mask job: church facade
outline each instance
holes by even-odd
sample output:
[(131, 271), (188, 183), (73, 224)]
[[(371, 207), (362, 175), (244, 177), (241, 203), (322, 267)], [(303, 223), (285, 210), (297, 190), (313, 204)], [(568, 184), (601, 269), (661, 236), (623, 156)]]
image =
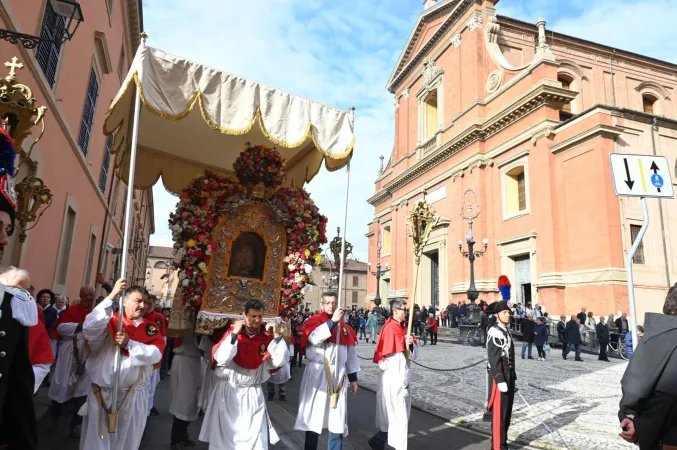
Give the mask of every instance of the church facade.
[[(392, 154), (379, 174), (369, 202), (376, 210), (368, 229), (370, 263), (375, 264), (380, 249), (381, 266), (386, 267), (380, 286), (381, 298), (413, 298), (414, 265), (411, 242), (407, 235), (407, 216), (424, 193), (440, 218), (425, 248), (416, 298), (418, 304), (441, 306), (466, 299), (471, 267), (458, 248), (467, 249), (468, 222), (462, 218), (471, 204), (474, 213), (473, 234), (477, 250), (483, 250), (482, 240), (490, 240), (485, 253), (475, 261), (475, 281), (482, 300), (499, 300), (497, 280), (502, 273), (510, 277), (514, 301), (542, 305), (552, 314), (577, 314), (583, 306), (597, 315), (629, 311), (625, 257), (644, 220), (639, 199), (616, 197), (609, 162), (611, 152), (667, 156), (672, 171), (677, 157), (677, 65), (547, 30), (545, 21), (526, 23), (496, 14), (499, 0), (427, 0), (386, 86), (394, 94), (395, 140)], [(633, 262), (638, 321), (642, 324), (645, 311), (660, 311), (668, 287), (677, 281), (677, 245), (670, 237), (677, 234), (677, 199), (648, 199), (650, 226)], [(369, 277), (368, 300), (376, 294), (376, 280)]]

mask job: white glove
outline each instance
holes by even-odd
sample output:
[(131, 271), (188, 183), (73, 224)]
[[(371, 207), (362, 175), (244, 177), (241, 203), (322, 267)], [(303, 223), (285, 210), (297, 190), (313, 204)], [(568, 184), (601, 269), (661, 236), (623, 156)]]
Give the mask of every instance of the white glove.
[(499, 382), (497, 386), (500, 392), (504, 393), (508, 392), (508, 388), (507, 383), (503, 382), (500, 383)]

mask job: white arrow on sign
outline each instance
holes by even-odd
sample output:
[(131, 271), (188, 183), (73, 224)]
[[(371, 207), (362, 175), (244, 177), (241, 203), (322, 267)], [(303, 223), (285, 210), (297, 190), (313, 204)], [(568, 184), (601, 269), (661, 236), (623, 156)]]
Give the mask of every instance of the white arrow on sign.
[(670, 169), (667, 158), (660, 156), (610, 153), (610, 162), (616, 195), (655, 198), (674, 198), (674, 190), (670, 173)]

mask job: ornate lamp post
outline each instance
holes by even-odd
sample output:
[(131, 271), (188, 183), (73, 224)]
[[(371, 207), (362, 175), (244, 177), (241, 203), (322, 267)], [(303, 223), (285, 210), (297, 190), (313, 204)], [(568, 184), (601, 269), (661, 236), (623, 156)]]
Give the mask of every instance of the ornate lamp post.
[[(336, 269), (337, 274), (336, 277), (337, 281), (340, 275), (341, 271), (341, 263), (347, 261), (352, 255), (352, 251), (353, 247), (351, 243), (346, 240), (345, 245), (345, 252), (342, 259), (341, 257), (342, 239), (340, 236), (340, 227), (337, 227), (337, 234), (330, 243), (329, 247)], [(331, 259), (330, 261), (330, 269), (331, 267)], [(330, 278), (331, 276), (331, 270), (330, 272)], [(344, 293), (346, 288), (344, 287)]]
[(464, 199), (463, 203), (467, 205), (467, 210), (462, 206), (461, 217), (467, 221), (469, 226), (469, 233), (466, 237), (467, 251), (463, 251), (463, 240), (458, 241), (459, 250), (463, 257), (468, 259), (470, 263), (470, 283), (467, 292), (467, 297), (471, 302), (468, 308), (468, 324), (474, 326), (480, 323), (480, 317), (479, 306), (474, 303), (480, 295), (475, 285), (474, 266), (475, 260), (484, 255), (488, 248), (489, 241), (486, 237), (482, 242), (484, 250), (474, 250), (475, 243), (473, 233), (473, 222), (480, 214), (479, 206), (476, 206), (476, 213), (473, 213), (473, 208), (472, 203), (476, 201), (476, 195), (472, 189), (468, 189), (464, 194)]
[[(377, 253), (376, 272), (369, 270), (372, 275), (376, 277), (377, 284), (376, 289), (376, 294), (373, 300), (374, 303), (378, 308), (381, 304), (380, 289), (381, 267), (381, 263), (380, 259), (381, 257), (382, 243), (379, 239), (377, 246)], [(371, 264), (369, 261), (368, 266), (370, 270)]]
[(59, 45), (71, 40), (80, 23), (84, 21), (81, 8), (77, 1), (71, 0), (49, 0), (51, 9), (56, 16), (52, 29), (49, 30), (51, 38), (45, 38), (3, 29), (0, 29), (0, 38), (13, 44), (19, 44), (28, 49), (34, 49), (42, 42), (46, 42), (55, 43)]
[[(25, 66), (14, 56), (11, 61), (4, 64), (10, 71), (4, 79), (0, 79), (0, 116), (3, 127), (14, 141), (15, 150), (19, 155), (19, 162), (17, 168), (17, 174), (23, 164), (27, 164), (28, 170), (28, 175), (14, 186), (17, 196), (17, 208), (15, 220), (15, 226), (19, 229), (16, 266), (21, 267), (23, 245), (27, 238), (27, 231), (35, 227), (45, 210), (51, 205), (52, 194), (41, 179), (37, 177), (37, 163), (31, 159), (32, 150), (44, 133), (44, 118), (47, 108), (43, 106), (37, 107), (31, 88), (17, 82), (16, 71)], [(22, 147), (24, 141), (31, 133), (31, 127), (41, 123), (43, 129), (27, 153)]]

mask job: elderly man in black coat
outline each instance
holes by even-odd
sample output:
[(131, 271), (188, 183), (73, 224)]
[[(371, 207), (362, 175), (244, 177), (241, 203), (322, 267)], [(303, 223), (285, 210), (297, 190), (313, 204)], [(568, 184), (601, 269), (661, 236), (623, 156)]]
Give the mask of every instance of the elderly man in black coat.
[(600, 348), (598, 360), (603, 361), (610, 362), (607, 355), (607, 348), (609, 344), (610, 336), (609, 330), (607, 325), (605, 322), (606, 318), (600, 315), (599, 322), (596, 326), (596, 335), (599, 342)]
[(566, 325), (565, 331), (567, 346), (562, 356), (565, 361), (568, 354), (572, 347), (576, 348), (575, 349), (575, 361), (583, 361), (580, 357), (580, 348), (582, 341), (581, 342), (580, 328), (579, 330), (580, 320), (575, 316), (571, 316), (571, 320)]
[(677, 284), (669, 290), (663, 309), (663, 314), (647, 313), (644, 321), (645, 333), (644, 338), (639, 343), (621, 381), (623, 396), (620, 403), (619, 417), (622, 430), (620, 436), (627, 441), (639, 445), (640, 450), (657, 450), (661, 448), (665, 450), (677, 448), (677, 354), (674, 349), (677, 338)]

